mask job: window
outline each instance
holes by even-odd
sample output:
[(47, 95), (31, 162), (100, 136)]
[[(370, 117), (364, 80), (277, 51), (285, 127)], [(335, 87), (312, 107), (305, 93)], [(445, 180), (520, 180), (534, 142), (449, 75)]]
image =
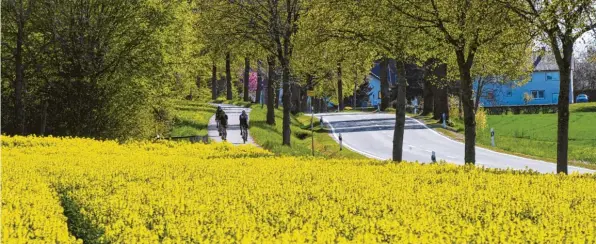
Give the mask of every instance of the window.
[(531, 90), (532, 98), (535, 99), (544, 99), (544, 90), (533, 90), (532, 92)]
[(494, 92), (490, 91), (488, 92), (487, 93), (487, 98), (491, 100), (494, 99), (495, 95), (494, 97)]

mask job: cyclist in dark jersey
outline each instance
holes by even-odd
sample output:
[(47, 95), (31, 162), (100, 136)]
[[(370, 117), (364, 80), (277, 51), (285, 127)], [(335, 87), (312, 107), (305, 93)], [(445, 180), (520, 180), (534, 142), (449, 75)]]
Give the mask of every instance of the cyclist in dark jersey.
[(239, 118), (240, 122), (241, 132), (241, 136), (243, 132), (243, 130), (248, 130), (248, 116), (244, 110), (243, 110)]

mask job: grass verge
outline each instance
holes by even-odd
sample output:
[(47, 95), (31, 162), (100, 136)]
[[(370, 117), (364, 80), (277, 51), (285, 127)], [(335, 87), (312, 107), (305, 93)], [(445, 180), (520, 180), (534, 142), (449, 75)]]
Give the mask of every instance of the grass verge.
[(314, 133), (310, 132), (310, 117), (302, 115), (291, 116), (290, 129), (291, 127), (291, 146), (282, 146), (282, 128), (283, 112), (280, 108), (275, 110), (276, 125), (267, 125), (266, 120), (267, 108), (258, 104), (251, 104), (247, 102), (239, 101), (213, 101), (237, 105), (251, 108), (250, 119), (250, 126), (249, 131), (256, 144), (278, 155), (305, 156), (312, 156), (311, 143), (314, 135), (314, 141), (315, 157), (363, 159), (367, 158), (355, 152), (345, 148), (340, 151), (338, 143), (330, 136), (328, 130), (320, 128), (319, 122), (315, 119), (314, 128)]
[(184, 136), (203, 135), (207, 135), (208, 125), (209, 120), (215, 113), (216, 108), (206, 103), (196, 101), (180, 100), (176, 100), (174, 103), (174, 124), (171, 132), (171, 136)]
[[(487, 120), (488, 126), (477, 131), (477, 146), (500, 152), (537, 159), (549, 162), (556, 162), (556, 154), (557, 114), (521, 114), (519, 115), (489, 115)], [(583, 104), (574, 104), (570, 106), (569, 143), (569, 161), (570, 165), (592, 169), (596, 169), (596, 128), (593, 124), (596, 119), (596, 103), (587, 103)], [(453, 139), (464, 142), (464, 126), (462, 120), (455, 120), (447, 129), (443, 129), (441, 124), (429, 116), (415, 116), (415, 118), (425, 123), (430, 127)], [(490, 134), (490, 128), (495, 128), (495, 141), (496, 147), (491, 147)]]

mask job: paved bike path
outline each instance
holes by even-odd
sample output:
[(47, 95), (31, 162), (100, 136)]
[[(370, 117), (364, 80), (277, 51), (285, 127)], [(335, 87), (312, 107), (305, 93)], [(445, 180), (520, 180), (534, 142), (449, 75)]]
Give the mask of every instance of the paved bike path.
[[(222, 108), (228, 116), (227, 141), (233, 144), (238, 145), (244, 144), (240, 131), (239, 120), (239, 116), (244, 109), (249, 116), (250, 114), (250, 108), (246, 108), (238, 106), (226, 104), (211, 104), (214, 106), (221, 106)], [(215, 114), (209, 119), (208, 130), (208, 135), (210, 139), (217, 142), (221, 142), (222, 139), (218, 132), (217, 125), (215, 118)], [(252, 144), (256, 145), (249, 132), (248, 138), (246, 144)], [(249, 117), (249, 125), (250, 123), (250, 116)]]

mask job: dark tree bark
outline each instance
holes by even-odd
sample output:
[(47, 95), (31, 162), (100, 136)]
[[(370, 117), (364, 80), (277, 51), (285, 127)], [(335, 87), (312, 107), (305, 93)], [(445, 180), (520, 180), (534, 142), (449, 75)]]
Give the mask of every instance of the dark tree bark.
[(397, 88), (398, 89), (397, 96), (396, 122), (395, 124), (393, 146), (393, 161), (402, 161), (403, 145), (405, 122), (406, 98), (406, 91), (407, 83), (405, 66), (404, 62), (397, 62), (396, 65), (398, 79), (398, 83)]
[(447, 73), (447, 68), (446, 64), (440, 64), (433, 67), (432, 72), (432, 76), (431, 80), (433, 80), (432, 90), (433, 98), (433, 118), (439, 120), (442, 124), (443, 120), (442, 115), (444, 113), (448, 121), (449, 117), (449, 108), (446, 77)]
[(43, 104), (41, 114), (40, 130), (40, 134), (41, 136), (45, 135), (46, 128), (47, 122), (47, 112), (49, 104), (47, 100), (43, 102)]
[(255, 103), (260, 103), (261, 99), (262, 85), (261, 65), (261, 61), (259, 60), (257, 60), (257, 87), (255, 101), (256, 99)]
[(438, 84), (440, 85), (436, 86), (433, 92), (434, 97), (433, 102), (434, 100), (434, 105), (433, 118), (438, 120), (442, 123), (443, 122), (442, 115), (444, 113), (446, 117), (447, 121), (449, 118), (449, 110), (448, 97), (446, 84)]
[(427, 76), (424, 81), (423, 96), (423, 110), (421, 115), (425, 116), (430, 114), (433, 112), (434, 104), (433, 87), (431, 77)]
[(390, 97), (389, 90), (388, 71), (388, 67), (389, 63), (387, 58), (383, 58), (381, 61), (380, 66), (380, 73), (381, 71), (380, 78), (381, 99), (381, 103), (380, 110), (383, 111), (389, 106)]
[(476, 125), (474, 108), (473, 95), (472, 93), (473, 89), (473, 81), (471, 77), (471, 68), (473, 63), (474, 55), (473, 53), (469, 53), (466, 61), (465, 55), (463, 50), (457, 50), (456, 53), (458, 66), (460, 75), (462, 94), (464, 115), (465, 135), (465, 153), (464, 160), (466, 164), (475, 164), (475, 153), (476, 131)]
[(228, 100), (232, 100), (233, 98), (233, 91), (231, 80), (231, 74), (230, 65), (231, 59), (229, 51), (228, 53), (226, 53), (226, 62), (225, 66), (226, 70), (225, 69), (226, 75), (226, 88), (227, 94), (226, 99)]
[(15, 127), (15, 132), (18, 134), (25, 135), (25, 115), (23, 98), (24, 82), (24, 74), (23, 51), (23, 44), (25, 36), (25, 32), (24, 27), (26, 19), (22, 4), (23, 1), (18, 1), (20, 5), (20, 11), (16, 9), (17, 13), (17, 31), (16, 48), (14, 56), (15, 58), (15, 78), (14, 82), (15, 92), (15, 116), (16, 120)]
[(352, 109), (355, 109), (357, 104), (356, 105), (357, 99), (357, 94), (358, 80), (358, 76), (357, 74), (355, 80), (354, 84), (353, 93), (352, 105)]
[(275, 92), (275, 108), (278, 109), (279, 109), (280, 95), (279, 83), (276, 78), (275, 80), (275, 84), (274, 82), (275, 86), (274, 85)]
[(485, 81), (486, 78), (481, 77), (478, 79), (478, 83), (477, 88), (474, 95), (475, 95), (474, 108), (475, 113), (477, 113), (479, 106), (481, 95), (484, 87)]
[(337, 72), (338, 78), (337, 82), (338, 88), (338, 110), (341, 111), (343, 110), (344, 106), (343, 92), (342, 73), (341, 63), (339, 61), (337, 64)]
[(274, 106), (274, 99), (275, 95), (274, 95), (275, 63), (275, 58), (273, 57), (268, 57), (268, 72), (267, 93), (267, 124), (272, 125), (276, 124), (275, 123)]
[(250, 59), (247, 57), (245, 57), (245, 61), (244, 78), (243, 76), (244, 82), (243, 80), (244, 85), (243, 94), (243, 99), (245, 102), (249, 102), (250, 101), (249, 96), (249, 81), (250, 63)]
[[(554, 50), (555, 58), (559, 67), (560, 77), (560, 89), (557, 108), (558, 108), (557, 141), (557, 173), (568, 173), (568, 141), (569, 119), (569, 98), (571, 79), (571, 61), (573, 53), (573, 40), (569, 37), (567, 37), (562, 39), (562, 50)], [(557, 45), (556, 39), (551, 36), (551, 46)]]
[(289, 81), (290, 76), (289, 71), (290, 73), (289, 60), (283, 60), (281, 65), (282, 65), (283, 92), (282, 96), (283, 102), (283, 120), (282, 124), (283, 132), (283, 141), (282, 145), (291, 146), (291, 140), (290, 119), (290, 108), (291, 104), (290, 97), (291, 93), (290, 92), (290, 79)]
[(217, 79), (216, 74), (217, 76), (217, 70), (215, 62), (214, 62), (212, 66), (212, 80), (211, 84), (212, 96), (212, 100), (216, 100), (218, 96), (217, 85)]

